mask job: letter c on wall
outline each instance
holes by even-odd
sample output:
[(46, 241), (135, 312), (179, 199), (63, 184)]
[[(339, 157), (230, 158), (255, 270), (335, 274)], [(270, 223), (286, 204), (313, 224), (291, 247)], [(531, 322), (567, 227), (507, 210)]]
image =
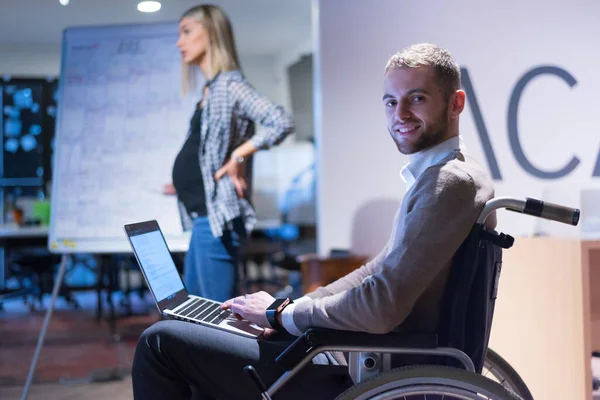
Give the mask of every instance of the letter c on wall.
[(509, 141), (513, 152), (518, 162), (526, 172), (536, 177), (543, 179), (555, 179), (563, 177), (572, 172), (580, 162), (579, 158), (575, 156), (561, 169), (554, 171), (543, 171), (533, 165), (526, 157), (523, 151), (519, 138), (517, 117), (520, 99), (523, 91), (529, 82), (539, 75), (549, 74), (554, 75), (562, 79), (572, 88), (577, 82), (575, 78), (567, 71), (558, 67), (548, 66), (542, 66), (533, 69), (524, 74), (522, 78), (518, 81), (513, 90), (510, 100), (508, 112), (508, 127)]

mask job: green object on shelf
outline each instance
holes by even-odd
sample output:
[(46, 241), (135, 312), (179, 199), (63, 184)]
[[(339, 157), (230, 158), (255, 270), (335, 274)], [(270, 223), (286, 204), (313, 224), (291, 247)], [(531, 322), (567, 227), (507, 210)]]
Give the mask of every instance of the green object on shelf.
[(33, 203), (33, 219), (39, 219), (41, 225), (48, 225), (50, 220), (50, 201), (46, 200), (39, 200)]

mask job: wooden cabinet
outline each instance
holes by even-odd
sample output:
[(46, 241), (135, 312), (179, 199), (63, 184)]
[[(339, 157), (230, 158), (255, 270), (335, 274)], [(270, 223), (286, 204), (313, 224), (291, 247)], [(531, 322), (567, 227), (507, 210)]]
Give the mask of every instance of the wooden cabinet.
[(509, 362), (520, 374), (530, 389), (535, 399), (554, 400), (574, 399), (581, 400), (591, 399), (591, 351), (600, 349), (600, 241), (586, 241), (543, 237), (525, 238), (517, 237), (512, 248), (504, 251), (504, 260), (490, 342), (490, 346)]
[(589, 279), (588, 278), (589, 287), (590, 320), (591, 346), (593, 351), (600, 351), (600, 241), (598, 242), (583, 242), (583, 261), (587, 268)]
[(320, 286), (324, 286), (346, 275), (361, 266), (368, 261), (368, 258), (363, 256), (332, 257), (326, 258), (313, 255), (300, 256), (299, 259), (301, 265), (303, 288), (303, 293), (308, 293), (313, 291)]

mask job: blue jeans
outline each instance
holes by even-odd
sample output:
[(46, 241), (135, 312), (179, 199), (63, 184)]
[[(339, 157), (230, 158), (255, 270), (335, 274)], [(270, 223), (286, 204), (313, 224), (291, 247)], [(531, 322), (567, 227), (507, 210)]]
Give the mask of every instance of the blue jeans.
[(218, 301), (224, 301), (235, 296), (238, 278), (238, 271), (240, 242), (245, 234), (244, 224), (241, 218), (236, 218), (233, 222), (233, 229), (226, 229), (221, 238), (215, 238), (211, 231), (207, 216), (194, 218), (192, 234), (189, 247), (185, 257), (183, 278), (187, 291), (192, 294)]

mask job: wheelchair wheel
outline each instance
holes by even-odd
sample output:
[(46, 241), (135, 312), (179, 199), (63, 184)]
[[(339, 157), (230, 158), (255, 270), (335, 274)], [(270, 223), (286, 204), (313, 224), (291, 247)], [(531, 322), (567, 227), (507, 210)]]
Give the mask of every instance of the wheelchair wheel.
[(533, 397), (526, 384), (510, 364), (490, 348), (488, 348), (488, 352), (484, 364), (482, 375), (486, 377), (494, 380), (499, 383), (508, 390), (512, 392), (522, 399), (525, 400), (533, 400)]
[(390, 400), (394, 399), (415, 400), (439, 399), (450, 400), (512, 400), (519, 399), (496, 382), (475, 373), (456, 368), (436, 366), (412, 366), (395, 369), (366, 380), (350, 388), (340, 395), (336, 400)]

